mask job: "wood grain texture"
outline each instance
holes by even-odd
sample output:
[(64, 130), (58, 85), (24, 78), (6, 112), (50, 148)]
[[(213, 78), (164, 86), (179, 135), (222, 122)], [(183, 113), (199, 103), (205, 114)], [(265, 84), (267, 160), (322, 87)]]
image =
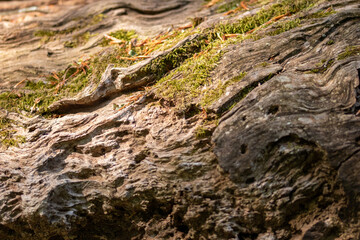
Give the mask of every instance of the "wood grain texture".
[[(210, 75), (211, 83), (224, 83), (246, 72), (241, 80), (226, 88), (222, 96), (208, 107), (207, 113), (194, 104), (193, 109), (180, 113), (171, 103), (155, 97), (153, 93), (138, 89), (158, 80), (156, 69), (143, 75), (142, 70), (157, 60), (183, 47), (186, 42), (196, 41), (201, 34), (193, 34), (168, 50), (127, 68), (117, 68), (109, 64), (96, 89), (86, 89), (74, 98), (63, 99), (53, 104), (51, 109), (65, 114), (57, 118), (25, 117), (17, 113), (7, 113), (6, 117), (21, 125), (27, 141), (18, 148), (14, 147), (0, 151), (0, 239), (18, 240), (95, 239), (221, 239), (292, 240), (359, 239), (360, 183), (358, 171), (360, 167), (360, 117), (356, 115), (360, 107), (360, 55), (354, 54), (344, 58), (340, 57), (350, 46), (360, 46), (360, 1), (327, 0), (302, 14), (302, 25), (275, 36), (267, 35), (275, 26), (260, 30), (258, 38), (221, 45), (222, 57)], [(60, 42), (51, 42), (37, 48), (39, 39), (32, 38), (35, 29), (65, 29), (74, 24), (73, 17), (104, 13), (107, 17), (99, 23), (85, 28), (100, 34), (128, 24), (139, 32), (148, 33), (165, 30), (172, 24), (180, 24), (199, 11), (202, 1), (145, 1), (98, 1), (76, 4), (42, 17), (41, 26), (26, 29), (27, 23), (18, 30), (3, 25), (0, 29), (0, 53), (7, 52), (0, 61), (4, 63), (0, 77), (3, 90), (23, 77), (33, 78), (52, 69), (61, 69), (72, 59), (82, 54), (96, 52), (96, 37), (84, 46), (68, 50), (58, 47)], [(212, 29), (213, 25), (242, 18), (259, 10), (255, 8), (248, 12), (224, 19), (223, 14), (212, 13), (198, 29)], [(333, 7), (334, 13), (320, 18), (306, 18), (313, 13), (325, 10)], [(4, 5), (10, 12), (15, 1)], [(197, 133), (207, 127), (205, 136)], [(47, 58), (48, 50), (54, 53)]]

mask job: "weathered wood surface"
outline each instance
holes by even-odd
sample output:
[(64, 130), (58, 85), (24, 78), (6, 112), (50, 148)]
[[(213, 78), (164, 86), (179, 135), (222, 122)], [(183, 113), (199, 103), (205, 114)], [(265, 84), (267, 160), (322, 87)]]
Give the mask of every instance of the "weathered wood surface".
[[(38, 80), (43, 76), (55, 71), (63, 70), (71, 61), (88, 57), (100, 51), (101, 47), (97, 45), (103, 39), (103, 34), (119, 29), (135, 30), (139, 33), (150, 36), (165, 30), (173, 26), (177, 26), (189, 22), (188, 18), (196, 16), (201, 8), (202, 1), (174, 0), (148, 1), (144, 0), (136, 1), (116, 1), (112, 0), (98, 1), (17, 1), (1, 2), (0, 9), (1, 16), (0, 29), (0, 49), (1, 59), (0, 80), (0, 91), (8, 90), (17, 83), (25, 78), (32, 80)], [(74, 37), (89, 32), (93, 35), (87, 43), (75, 48), (68, 48), (63, 45), (67, 41), (71, 41)], [(55, 31), (68, 31), (68, 34), (57, 34), (54, 41), (50, 41), (44, 44), (40, 42), (42, 37), (33, 37), (38, 30)], [(101, 20), (96, 18), (102, 13)], [(16, 13), (19, 9), (24, 11), (21, 13)]]
[[(244, 79), (227, 89), (223, 96), (208, 109), (221, 116), (218, 126), (211, 126), (211, 136), (196, 138), (196, 130), (205, 122), (202, 115), (183, 117), (172, 107), (148, 94), (120, 111), (114, 111), (113, 104), (125, 104), (142, 92), (136, 89), (123, 93), (120, 73), (135, 71), (144, 64), (150, 64), (152, 58), (125, 70), (109, 67), (104, 75), (103, 82), (95, 92), (85, 92), (77, 98), (60, 101), (55, 109), (73, 112), (63, 117), (55, 119), (34, 118), (28, 119), (11, 112), (8, 117), (26, 126), (27, 143), (18, 148), (11, 148), (0, 153), (0, 239), (231, 239), (256, 239), (261, 240), (284, 239), (359, 239), (360, 155), (360, 118), (356, 114), (359, 109), (359, 90), (360, 58), (359, 54), (343, 59), (337, 58), (348, 46), (360, 46), (360, 6), (358, 1), (328, 1), (319, 6), (314, 12), (332, 6), (337, 13), (309, 21), (304, 25), (278, 35), (227, 46), (221, 59), (210, 78), (224, 82), (246, 71)], [(176, 22), (192, 13), (195, 2), (177, 1), (131, 1), (131, 7), (124, 1), (116, 1), (116, 8), (126, 8), (129, 13), (127, 20), (142, 17), (135, 25), (140, 30), (147, 23), (157, 22), (152, 31), (162, 30), (162, 19)], [(45, 64), (49, 68), (64, 66), (59, 56), (77, 56), (81, 50), (75, 49), (73, 53), (59, 53), (56, 62)], [(103, 4), (115, 11), (109, 2), (97, 2), (79, 8), (85, 12), (92, 11)], [(4, 86), (10, 83), (9, 76), (21, 76), (11, 71), (20, 67), (12, 66), (4, 69)], [(39, 62), (39, 67), (49, 60), (37, 56), (25, 57), (19, 61), (20, 66), (28, 58)], [(8, 40), (1, 45), (31, 51)], [(311, 72), (320, 61), (324, 71)], [(109, 76), (113, 82), (113, 89), (104, 83)], [(240, 100), (245, 90), (250, 93)], [(218, 17), (209, 21), (224, 21)], [(85, 104), (88, 108), (76, 108)]]

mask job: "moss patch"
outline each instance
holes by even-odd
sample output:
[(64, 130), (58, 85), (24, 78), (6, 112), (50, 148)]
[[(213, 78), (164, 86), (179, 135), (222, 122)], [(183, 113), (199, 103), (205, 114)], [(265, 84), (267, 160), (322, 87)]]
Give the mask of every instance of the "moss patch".
[(87, 43), (90, 38), (90, 37), (94, 36), (89, 32), (85, 32), (85, 33), (74, 36), (71, 41), (68, 41), (64, 42), (64, 47), (70, 48), (74, 48), (80, 45), (83, 45)]
[(324, 10), (316, 12), (316, 13), (311, 14), (305, 17), (308, 19), (320, 18), (328, 16), (336, 13), (336, 11), (335, 11), (331, 8)]
[[(120, 56), (128, 56), (128, 53), (125, 48), (121, 48), (117, 46), (110, 46), (103, 51), (93, 56), (86, 60), (79, 60), (77, 64), (70, 65), (64, 70), (47, 76), (46, 79), (36, 82), (27, 81), (25, 87), (14, 92), (7, 92), (0, 94), (0, 107), (10, 111), (27, 113), (48, 114), (48, 107), (54, 102), (64, 98), (73, 97), (90, 84), (94, 84), (96, 86), (100, 79), (109, 64), (112, 64), (116, 67), (127, 67), (136, 62), (121, 59)], [(75, 47), (86, 42), (90, 38), (91, 34), (87, 32), (83, 34), (75, 36), (73, 41), (65, 42), (65, 47)], [(122, 37), (127, 40), (130, 40), (135, 34), (135, 32), (119, 31), (113, 34), (117, 37)], [(48, 36), (54, 36), (53, 32), (44, 31), (38, 34)], [(57, 90), (57, 85), (65, 79), (67, 79), (64, 85)], [(82, 63), (86, 63), (82, 68), (78, 68)]]
[[(214, 32), (219, 32), (223, 34), (232, 34), (237, 33), (244, 34), (254, 29), (262, 26), (269, 21), (274, 17), (286, 14), (292, 15), (297, 13), (303, 10), (308, 9), (314, 6), (319, 0), (310, 1), (306, 0), (284, 0), (284, 1), (272, 5), (266, 8), (261, 9), (259, 12), (252, 16), (245, 17), (234, 23), (224, 24), (219, 25), (215, 28)], [(294, 23), (289, 23), (282, 28), (284, 29), (288, 28), (294, 25)]]
[[(43, 114), (47, 112), (49, 106), (55, 101), (65, 97), (71, 97), (75, 95), (85, 87), (88, 83), (89, 77), (92, 73), (92, 68), (88, 69), (85, 74), (82, 69), (75, 76), (76, 67), (72, 66), (65, 70), (49, 76), (45, 80), (36, 82), (27, 81), (25, 87), (14, 92), (5, 92), (0, 95), (0, 106), (7, 110), (20, 113), (24, 111), (29, 114), (34, 113)], [(57, 85), (65, 79), (67, 79), (64, 85), (57, 90)]]
[(246, 75), (247, 74), (246, 72), (242, 72), (237, 76), (233, 78), (228, 81), (224, 82), (220, 82), (216, 87), (210, 90), (205, 92), (203, 99), (202, 97), (201, 105), (206, 106), (210, 105), (211, 104), (220, 98), (225, 92), (227, 88), (228, 87), (238, 82), (243, 79)]
[[(109, 33), (108, 35), (120, 40), (125, 40), (123, 41), (127, 42), (135, 38), (137, 38), (137, 35), (135, 31), (131, 30), (130, 31), (124, 30), (123, 31), (122, 29), (117, 31)], [(103, 46), (108, 46), (111, 41), (111, 40), (104, 38), (101, 44)]]
[(207, 128), (203, 126), (199, 126), (195, 131), (195, 135), (197, 139), (200, 139), (208, 137), (212, 135), (212, 131)]
[(166, 38), (163, 43), (160, 44), (153, 47), (152, 48), (151, 50), (154, 51), (165, 51), (173, 47), (179, 42), (192, 34), (194, 34), (197, 32), (193, 32), (192, 29), (188, 29), (186, 30), (175, 30), (168, 34), (169, 37)]
[(263, 67), (264, 68), (270, 65), (271, 64), (267, 62), (263, 62), (259, 64), (255, 67)]
[(161, 79), (167, 73), (175, 68), (179, 67), (186, 68), (182, 66), (186, 63), (187, 58), (188, 59), (207, 45), (205, 35), (201, 35), (193, 40), (187, 42), (181, 47), (175, 49), (170, 53), (162, 57), (160, 57), (152, 61), (147, 65), (141, 69), (137, 74), (133, 76), (129, 76), (130, 79), (141, 78), (147, 76), (152, 78), (156, 81)]
[(212, 118), (208, 120), (204, 120), (195, 130), (195, 135), (197, 139), (201, 139), (211, 137), (213, 132), (218, 125), (219, 123), (218, 117), (217, 119), (216, 115), (209, 118)]
[(360, 55), (360, 46), (349, 46), (347, 47), (346, 47), (345, 51), (342, 53), (338, 55), (338, 60), (342, 60), (352, 56), (359, 55)]
[(214, 69), (222, 54), (220, 42), (219, 40), (207, 45), (200, 46), (202, 47), (198, 54), (189, 58), (179, 67), (174, 71), (173, 71), (156, 83), (155, 88), (155, 92), (159, 98), (162, 98), (168, 101), (174, 102), (178, 108), (185, 109), (191, 104), (193, 99), (202, 95), (206, 92), (206, 88), (212, 84), (209, 78), (210, 72)]
[(330, 40), (326, 42), (326, 46), (327, 44), (329, 46), (334, 44), (335, 43), (334, 40)]
[[(221, 48), (226, 44), (236, 43), (247, 38), (257, 39), (261, 37), (254, 34), (245, 34), (252, 30), (261, 27), (274, 17), (285, 14), (293, 14), (313, 6), (318, 1), (298, 0), (285, 0), (262, 9), (253, 16), (246, 17), (234, 23), (216, 25), (213, 29), (203, 31), (200, 38), (187, 43), (185, 46), (176, 49), (171, 53), (163, 57), (154, 60), (133, 76), (128, 76), (134, 80), (148, 75), (155, 81), (160, 80), (155, 86), (155, 91), (158, 97), (174, 102), (180, 108), (185, 108), (196, 98), (202, 107), (206, 107), (220, 97), (228, 86), (240, 80), (243, 76), (215, 86), (209, 77), (222, 55)], [(17, 93), (4, 93), (0, 95), (0, 106), (6, 109), (18, 112), (22, 110), (29, 112), (36, 107), (38, 113), (46, 113), (49, 105), (55, 101), (65, 97), (72, 97), (91, 83), (96, 85), (108, 65), (113, 64), (117, 67), (126, 67), (137, 62), (125, 59), (120, 57), (134, 57), (155, 51), (168, 49), (189, 35), (194, 33), (193, 29), (187, 30), (178, 30), (159, 36), (148, 44), (131, 46), (127, 46), (138, 37), (134, 31), (119, 30), (108, 35), (124, 41), (124, 45), (108, 47), (109, 40), (104, 39), (103, 44), (107, 49), (102, 53), (88, 60), (89, 69), (85, 73), (81, 72), (75, 76), (70, 77), (77, 69), (71, 68), (56, 74), (60, 79), (69, 78), (56, 94), (54, 94), (59, 80), (53, 77), (49, 77), (45, 80), (37, 83), (27, 83), (26, 87)], [(276, 30), (272, 34), (277, 34), (298, 26), (299, 20), (280, 22), (275, 25)], [(67, 30), (57, 31), (40, 30), (34, 35), (50, 38), (56, 37), (57, 34), (64, 34), (71, 33), (79, 28), (72, 28)], [(75, 37), (74, 41), (66, 43), (66, 47), (74, 47), (88, 40), (90, 33), (85, 33), (87, 35)], [(235, 33), (240, 34), (237, 38), (223, 39), (224, 35)], [(95, 24), (102, 20), (103, 16), (93, 16), (91, 22)], [(156, 40), (160, 40), (157, 44)], [(174, 68), (178, 68), (171, 72)]]
[(301, 21), (300, 19), (296, 19), (294, 20), (284, 21), (276, 23), (275, 28), (275, 30), (269, 32), (268, 35), (273, 36), (277, 35), (284, 32), (288, 31), (299, 26), (300, 26)]
[[(82, 18), (74, 19), (71, 21), (76, 21), (77, 25), (74, 26), (63, 30), (58, 30), (42, 29), (35, 31), (33, 35), (36, 37), (41, 37), (41, 43), (45, 43), (56, 40), (57, 39), (64, 35), (70, 34), (75, 32), (88, 26), (96, 25), (97, 24), (101, 22), (105, 17), (103, 14), (97, 14), (99, 15), (90, 16)], [(87, 34), (89, 39), (90, 35), (91, 37), (90, 33), (86, 32), (85, 33), (74, 36), (72, 41), (69, 41), (65, 42), (66, 47), (75, 47), (75, 44), (70, 42), (78, 42), (76, 46), (80, 44), (82, 41), (83, 43), (86, 38)], [(87, 42), (88, 38), (86, 41)]]
[(334, 60), (332, 59), (328, 60), (324, 59), (323, 60), (315, 65), (317, 67), (312, 69), (306, 73), (322, 73), (326, 72), (329, 67), (331, 67), (334, 62)]
[[(100, 80), (102, 75), (109, 64), (113, 64), (116, 67), (128, 67), (138, 61), (123, 60), (121, 56), (130, 56), (126, 48), (117, 46), (106, 47), (106, 50), (96, 55), (85, 61), (87, 66), (82, 69), (77, 69), (79, 65), (75, 64), (71, 65), (65, 70), (49, 76), (44, 81), (34, 82), (28, 81), (23, 88), (11, 93), (7, 92), (0, 94), (0, 107), (10, 111), (27, 113), (48, 114), (48, 107), (54, 102), (63, 98), (73, 97), (87, 86), (92, 83), (95, 87)], [(140, 78), (146, 76), (151, 76), (156, 80), (160, 79), (164, 74), (177, 67), (186, 59), (192, 56), (195, 52), (199, 51), (205, 39), (189, 41), (185, 46), (176, 49), (171, 53), (161, 58), (156, 59), (142, 69), (135, 76), (129, 76), (129, 78)], [(134, 36), (134, 33), (129, 34), (121, 31), (123, 38), (128, 40)], [(67, 79), (63, 86), (56, 90), (59, 83), (65, 79)], [(139, 52), (143, 51), (142, 47), (136, 47), (131, 50)], [(117, 37), (121, 36), (118, 33)]]
[(57, 36), (69, 34), (80, 28), (77, 27), (74, 27), (63, 30), (48, 30), (44, 29), (42, 30), (38, 30), (34, 32), (34, 36), (38, 37), (42, 37), (41, 39), (41, 43), (45, 43), (56, 40), (57, 38)]
[(234, 0), (236, 1), (232, 1), (227, 3), (220, 4), (218, 8), (217, 7), (217, 12), (221, 13), (224, 12), (225, 12), (236, 9), (239, 5), (241, 1), (239, 0)]
[[(242, 1), (249, 7), (253, 5), (263, 5), (267, 4), (271, 2), (271, 0), (261, 0), (253, 2), (250, 0), (231, 0), (233, 1), (228, 1), (224, 3), (224, 1), (220, 1), (219, 3), (219, 7), (217, 8), (217, 12), (220, 13), (227, 12), (231, 10), (233, 10), (239, 7)], [(243, 8), (242, 10), (244, 10)]]
[(109, 47), (111, 48), (107, 48), (104, 52), (92, 57), (90, 61), (90, 65), (92, 72), (91, 77), (90, 75), (88, 79), (92, 82), (96, 83), (100, 82), (102, 75), (106, 69), (109, 64), (113, 64), (116, 67), (127, 67), (131, 65), (133, 63), (128, 61), (120, 59), (119, 56), (127, 54), (124, 49), (121, 49), (117, 47)]
[(0, 146), (6, 148), (13, 146), (19, 147), (19, 144), (26, 142), (26, 138), (24, 136), (16, 135), (17, 131), (13, 129), (13, 124), (15, 123), (11, 120), (7, 118), (4, 118), (0, 117)]
[[(239, 78), (231, 80), (225, 83), (220, 83), (216, 86), (211, 86), (214, 84), (209, 78), (209, 74), (215, 67), (221, 56), (220, 45), (224, 43), (227, 44), (241, 41), (247, 38), (253, 38), (256, 40), (260, 37), (254, 34), (245, 34), (252, 30), (263, 26), (273, 18), (280, 15), (288, 14), (292, 15), (313, 6), (318, 1), (298, 0), (285, 0), (281, 2), (270, 6), (261, 10), (255, 15), (243, 18), (237, 22), (228, 24), (221, 24), (206, 32), (208, 36), (208, 42), (210, 42), (207, 47), (201, 49), (201, 55), (187, 59), (180, 67), (163, 78), (156, 84), (155, 89), (157, 96), (164, 99), (175, 103), (178, 108), (185, 109), (196, 99), (200, 106), (205, 107), (221, 97), (227, 87), (244, 77), (246, 73), (240, 74)], [(270, 33), (274, 35), (287, 31), (300, 25), (300, 19), (280, 22), (275, 25), (276, 30)], [(240, 34), (238, 37), (227, 40), (221, 38), (226, 34)], [(254, 88), (250, 87), (242, 91), (240, 98), (242, 98)]]
[(106, 16), (103, 14), (97, 14), (99, 15), (95, 15), (91, 18), (90, 25), (95, 25), (101, 22)]

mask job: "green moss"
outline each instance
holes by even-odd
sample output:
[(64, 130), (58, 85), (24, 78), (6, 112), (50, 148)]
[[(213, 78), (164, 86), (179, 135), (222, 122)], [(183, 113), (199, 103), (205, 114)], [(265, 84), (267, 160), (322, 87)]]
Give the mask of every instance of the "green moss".
[(38, 88), (40, 89), (28, 92), (19, 93), (19, 95), (15, 94), (8, 93), (4, 93), (0, 95), (0, 105), (1, 107), (10, 111), (17, 112), (25, 111), (27, 112), (31, 112), (31, 110), (37, 100), (41, 99), (39, 103), (37, 105), (41, 108), (40, 113), (41, 111), (46, 109), (49, 103), (53, 101), (56, 97), (53, 90), (53, 92), (52, 92), (45, 88)]
[(46, 80), (37, 82), (27, 81), (25, 87), (14, 93), (6, 92), (0, 94), (0, 106), (6, 110), (20, 113), (24, 111), (28, 113), (35, 112), (40, 114), (44, 114), (48, 111), (48, 107), (54, 102), (65, 97), (73, 97), (88, 85), (89, 77), (92, 73), (92, 67), (86, 73), (80, 72), (75, 75), (77, 76), (72, 76), (77, 69), (73, 66), (64, 71), (56, 73), (60, 80), (67, 79), (66, 83), (57, 92), (56, 87), (59, 83), (59, 80), (52, 75), (47, 77)]
[(64, 43), (64, 47), (70, 48), (74, 48), (80, 45), (82, 45), (86, 44), (92, 35), (90, 32), (85, 32), (85, 33), (77, 35), (73, 37), (72, 41), (67, 41)]
[(191, 30), (193, 29), (187, 29), (185, 30), (175, 30), (171, 33), (169, 38), (166, 39), (163, 43), (158, 45), (154, 47), (153, 51), (165, 51), (173, 47), (179, 42), (192, 34), (196, 33)]
[[(120, 49), (116, 48), (110, 48), (104, 53), (90, 58), (87, 62), (89, 68), (85, 67), (86, 73), (81, 69), (73, 76), (77, 70), (76, 65), (71, 65), (65, 70), (56, 73), (60, 81), (50, 74), (45, 80), (36, 82), (28, 81), (25, 86), (14, 93), (7, 92), (0, 94), (0, 107), (15, 112), (31, 114), (32, 111), (38, 114), (48, 115), (48, 107), (53, 103), (61, 99), (75, 96), (91, 83), (96, 86), (105, 70), (109, 64), (113, 64), (117, 67), (126, 67), (133, 63), (131, 62), (119, 59), (118, 55), (125, 54), (125, 50)], [(61, 87), (57, 93), (56, 89), (57, 85), (64, 79), (67, 79), (64, 86)]]
[(195, 130), (195, 134), (196, 138), (200, 139), (208, 137), (212, 135), (212, 131), (211, 131), (205, 127), (204, 126), (200, 126)]
[(10, 127), (11, 126), (11, 122), (12, 122), (10, 119), (6, 118), (0, 117), (0, 129), (5, 129)]
[[(125, 40), (123, 41), (127, 42), (135, 38), (137, 38), (137, 35), (135, 31), (131, 30), (130, 31), (124, 30), (120, 29), (122, 30), (120, 30), (113, 32), (112, 32), (108, 35), (111, 36), (115, 38), (121, 40)], [(103, 46), (108, 46), (111, 41), (111, 40), (104, 38), (101, 44)]]
[[(73, 27), (62, 30), (57, 30), (41, 29), (34, 32), (34, 36), (38, 37), (42, 37), (41, 40), (42, 43), (46, 43), (50, 41), (54, 41), (55, 40), (63, 35), (67, 35), (84, 28), (88, 26), (91, 26), (97, 24), (102, 21), (105, 17), (103, 14), (97, 14), (99, 15), (89, 16), (84, 18), (80, 18), (74, 19), (71, 21), (75, 21), (79, 24), (78, 25)], [(74, 36), (72, 41), (67, 41), (64, 43), (65, 47), (75, 47), (81, 44), (86, 43), (91, 36), (92, 35), (88, 32)]]
[(125, 49), (116, 47), (109, 47), (104, 53), (94, 56), (91, 60), (91, 64), (90, 64), (92, 72), (91, 78), (93, 82), (98, 83), (101, 79), (102, 75), (108, 66), (109, 64), (113, 64), (115, 68), (116, 67), (127, 67), (136, 62), (134, 62), (123, 60), (118, 57), (123, 56), (127, 56), (127, 53)]
[(307, 74), (316, 73), (321, 73), (321, 74), (327, 71), (329, 67), (331, 67), (333, 65), (334, 61), (334, 59), (326, 60), (327, 59), (322, 59), (320, 62), (315, 64), (315, 68), (311, 69), (310, 71), (306, 72)]
[(175, 49), (169, 54), (152, 62), (144, 68), (144, 74), (150, 74), (156, 72), (157, 77), (161, 77), (168, 72), (173, 69), (180, 66), (185, 60), (191, 57), (196, 53), (200, 51), (207, 45), (205, 41), (205, 36), (201, 36), (193, 41), (188, 41), (184, 46)]
[(76, 42), (72, 41), (68, 41), (64, 42), (64, 47), (69, 48), (75, 48), (77, 46)]
[(197, 139), (199, 139), (211, 137), (212, 134), (215, 129), (219, 124), (219, 120), (216, 115), (211, 115), (213, 116), (208, 116), (208, 120), (204, 120), (195, 130), (195, 135)]
[(288, 31), (299, 26), (300, 26), (301, 20), (299, 19), (294, 19), (296, 20), (292, 20), (280, 22), (275, 25), (275, 30), (272, 31), (267, 35), (274, 36), (284, 32)]
[(349, 46), (347, 47), (346, 47), (345, 51), (342, 53), (338, 55), (338, 60), (342, 60), (352, 56), (359, 55), (360, 55), (360, 46)]
[(201, 24), (204, 20), (204, 18), (200, 17), (193, 17), (195, 18), (190, 18), (191, 21), (194, 28)]
[(220, 109), (218, 114), (221, 115), (225, 112), (226, 112), (230, 110), (239, 102), (243, 99), (253, 90), (260, 85), (264, 84), (265, 83), (271, 79), (271, 78), (275, 75), (271, 74), (270, 75), (260, 81), (254, 82), (251, 84), (247, 86), (240, 91), (233, 97), (232, 101), (222, 107), (222, 109)]
[(34, 32), (34, 36), (38, 37), (42, 37), (41, 42), (44, 43), (55, 40), (57, 36), (69, 34), (79, 29), (81, 27), (73, 27), (71, 28), (70, 28), (62, 30), (45, 30), (47, 29), (38, 30)]
[(94, 15), (91, 20), (90, 24), (93, 25), (95, 25), (101, 22), (105, 17), (105, 15), (103, 14), (97, 14), (99, 15)]
[(121, 40), (129, 41), (134, 38), (136, 37), (136, 32), (132, 30), (131, 31), (119, 30), (118, 31), (110, 33), (109, 35), (114, 37), (118, 39), (123, 39)]
[[(214, 32), (222, 34), (230, 34), (237, 33), (244, 34), (251, 30), (262, 26), (274, 17), (281, 15), (288, 14), (292, 15), (297, 13), (303, 10), (311, 8), (311, 7), (320, 0), (308, 1), (310, 0), (285, 0), (281, 2), (274, 4), (268, 7), (262, 9), (257, 13), (255, 15), (246, 17), (239, 20), (238, 22), (226, 24), (222, 24), (215, 27)], [(294, 22), (289, 23), (282, 28), (286, 29), (294, 25)]]
[[(36, 82), (31, 81), (27, 81), (24, 87), (13, 93), (7, 92), (0, 94), (0, 107), (10, 111), (21, 113), (31, 114), (33, 112), (39, 114), (48, 115), (48, 107), (53, 103), (61, 99), (75, 96), (90, 84), (96, 86), (105, 70), (109, 64), (113, 64), (116, 67), (127, 67), (134, 63), (133, 62), (120, 59), (117, 57), (127, 55), (126, 50), (115, 47), (109, 47), (106, 51), (93, 57), (86, 61), (89, 68), (85, 67), (86, 73), (81, 68), (76, 74), (77, 68), (76, 64), (69, 65), (67, 69), (56, 73), (58, 79), (52, 75), (47, 76), (44, 80)], [(57, 85), (65, 79), (67, 79), (64, 85), (57, 90)]]
[(222, 13), (222, 12), (226, 12), (237, 8), (239, 5), (241, 1), (239, 0), (234, 0), (236, 1), (227, 2), (229, 3), (222, 4), (218, 7), (217, 12)]
[(214, 88), (208, 91), (206, 91), (202, 99), (201, 104), (201, 105), (206, 106), (210, 105), (211, 104), (220, 98), (225, 92), (227, 88), (228, 87), (241, 80), (245, 77), (247, 73), (246, 72), (242, 72), (237, 76), (228, 81), (224, 82), (226, 83), (221, 82)]
[(50, 41), (56, 34), (57, 36), (57, 32), (56, 31), (44, 30), (39, 30), (34, 32), (34, 36), (38, 37), (42, 37), (41, 40), (42, 43), (46, 43)]
[[(261, 37), (253, 34), (244, 34), (258, 27), (262, 26), (271, 19), (276, 16), (287, 14), (293, 14), (311, 7), (318, 1), (298, 0), (286, 0), (261, 10), (256, 14), (242, 19), (234, 23), (216, 25), (214, 29), (207, 32), (209, 45), (207, 49), (203, 48), (204, 54), (197, 58), (193, 57), (186, 60), (180, 67), (163, 78), (156, 84), (155, 90), (158, 97), (174, 102), (179, 109), (186, 109), (188, 105), (192, 103), (195, 98), (199, 99), (200, 105), (203, 107), (208, 106), (222, 95), (227, 87), (238, 80), (234, 79), (225, 83), (219, 83), (217, 87), (212, 86), (212, 81), (208, 78), (210, 73), (214, 68), (221, 55), (215, 45), (219, 45), (219, 39), (225, 34), (231, 34), (235, 33), (242, 34), (237, 39), (237, 42), (247, 38), (257, 39)], [(284, 32), (300, 25), (300, 19), (293, 20), (277, 23), (276, 28), (272, 33), (274, 35)], [(238, 97), (242, 98), (248, 94), (256, 85), (243, 90)], [(240, 79), (247, 73), (242, 73), (239, 78)], [(231, 40), (225, 42), (234, 42), (233, 38)]]
[(41, 37), (48, 36), (46, 37), (51, 37), (56, 35), (57, 33), (56, 31), (46, 30), (38, 30), (34, 32), (34, 36)]
[(11, 120), (7, 118), (4, 118), (0, 117), (0, 146), (7, 148), (13, 146), (14, 146), (18, 147), (20, 143), (22, 143), (26, 142), (26, 138), (24, 136), (16, 135), (17, 131), (13, 129), (14, 122)]
[(189, 106), (194, 98), (202, 95), (207, 87), (211, 86), (211, 82), (209, 78), (211, 70), (213, 70), (220, 58), (222, 54), (220, 50), (220, 42), (218, 40), (208, 45), (199, 46), (201, 50), (199, 56), (193, 56), (189, 58), (174, 71), (171, 72), (155, 84), (155, 91), (159, 98), (174, 102), (178, 108), (185, 109)]
[(305, 17), (308, 19), (320, 18), (328, 16), (336, 13), (336, 11), (335, 11), (331, 8), (332, 9), (328, 9), (316, 12), (316, 13), (311, 14)]
[[(294, 14), (312, 6), (319, 1), (299, 0), (285, 0), (260, 10), (257, 14), (242, 19), (235, 23), (221, 24), (210, 30), (204, 30), (200, 37), (187, 43), (183, 46), (164, 56), (156, 59), (141, 69), (138, 73), (127, 77), (131, 80), (136, 80), (148, 76), (158, 82), (155, 86), (157, 96), (173, 102), (180, 108), (186, 108), (195, 98), (199, 99), (200, 105), (204, 107), (210, 104), (221, 96), (227, 87), (235, 82), (240, 80), (243, 76), (218, 85), (214, 88), (210, 78), (210, 72), (214, 69), (222, 54), (220, 45), (234, 43), (249, 38), (256, 40), (262, 36), (254, 34), (244, 34), (249, 31), (261, 26), (275, 16), (286, 14)], [(29, 82), (20, 94), (21, 95), (6, 93), (0, 95), (0, 106), (12, 110), (29, 112), (34, 106), (38, 109), (37, 113), (46, 113), (49, 105), (55, 101), (65, 97), (73, 96), (90, 84), (95, 84), (100, 81), (101, 76), (109, 64), (113, 64), (117, 67), (126, 67), (137, 62), (120, 59), (119, 56), (130, 56), (125, 47), (119, 48), (115, 46), (106, 48), (105, 52), (92, 57), (89, 61), (90, 69), (85, 73), (78, 74), (67, 81), (57, 94), (54, 94), (58, 80), (53, 77), (49, 77), (43, 82)], [(168, 49), (189, 35), (194, 33), (193, 28), (183, 31), (175, 31), (165, 39), (163, 43), (149, 48), (154, 51)], [(84, 25), (80, 23), (78, 27), (60, 31), (54, 31), (42, 30), (35, 33), (37, 37), (55, 38), (57, 34), (68, 34), (79, 29)], [(120, 30), (109, 34), (127, 43), (138, 36), (134, 31)], [(84, 35), (75, 36), (73, 40), (64, 44), (68, 47), (74, 47), (85, 42), (92, 36), (89, 32)], [(298, 25), (298, 20), (278, 23), (276, 34), (290, 29)], [(69, 78), (74, 73), (75, 69), (71, 68), (57, 74), (61, 79)], [(145, 47), (132, 47), (131, 56), (141, 55), (145, 52)], [(241, 33), (238, 38), (231, 38), (224, 42), (219, 39), (223, 34)], [(92, 16), (92, 24), (98, 23), (104, 16)], [(109, 41), (104, 39), (103, 45), (107, 46)], [(198, 57), (193, 54), (201, 52)]]
[[(224, 4), (223, 1), (221, 1), (219, 3), (219, 7), (217, 8), (217, 12), (220, 13), (227, 12), (231, 10), (233, 10), (239, 7), (241, 2), (244, 0), (233, 0), (231, 1), (226, 1)], [(272, 1), (270, 0), (263, 0), (257, 1), (254, 3), (253, 3), (249, 0), (245, 0), (244, 2), (248, 7), (254, 4), (260, 5), (264, 5), (269, 3)]]
[(270, 65), (269, 64), (268, 62), (263, 62), (259, 64), (258, 63), (257, 67), (262, 67), (264, 68)]
[(328, 40), (330, 41), (326, 42), (326, 45), (333, 45), (334, 43), (334, 41), (332, 40)]
[[(231, 110), (237, 105), (238, 101), (232, 101), (232, 105), (229, 106), (226, 111), (230, 111)], [(241, 100), (241, 99), (240, 98), (240, 100)]]

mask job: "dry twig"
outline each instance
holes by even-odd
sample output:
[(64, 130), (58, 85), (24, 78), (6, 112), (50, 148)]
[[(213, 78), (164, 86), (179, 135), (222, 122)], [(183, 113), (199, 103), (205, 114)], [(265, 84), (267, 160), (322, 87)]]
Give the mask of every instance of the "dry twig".
[(292, 14), (289, 13), (285, 14), (274, 17), (267, 22), (258, 27), (255, 28), (247, 32), (246, 34), (249, 34), (254, 32), (266, 25), (270, 25), (272, 23), (280, 20), (283, 19), (283, 18), (291, 15)]
[(249, 9), (246, 5), (244, 1), (243, 0), (240, 4), (241, 7), (248, 11)]
[(193, 24), (191, 23), (188, 24), (177, 28), (177, 30), (182, 30), (190, 28), (194, 27), (193, 26)]
[(104, 37), (109, 40), (111, 40), (109, 44), (116, 44), (125, 43), (125, 41), (123, 40), (118, 39), (107, 34), (104, 34)]
[(204, 6), (207, 8), (209, 8), (213, 6), (221, 0), (213, 0), (211, 1), (207, 4)]
[(225, 41), (230, 38), (237, 37), (241, 35), (242, 34), (227, 34), (223, 35), (222, 39)]
[(242, 8), (246, 10), (250, 10), (249, 9), (246, 5), (244, 1), (243, 0), (240, 4), (240, 6), (235, 9), (229, 11), (223, 14), (225, 15), (229, 15), (237, 12), (241, 10)]
[(146, 59), (151, 57), (149, 56), (137, 56), (135, 57), (118, 57), (119, 59), (131, 61), (135, 61), (141, 59)]

